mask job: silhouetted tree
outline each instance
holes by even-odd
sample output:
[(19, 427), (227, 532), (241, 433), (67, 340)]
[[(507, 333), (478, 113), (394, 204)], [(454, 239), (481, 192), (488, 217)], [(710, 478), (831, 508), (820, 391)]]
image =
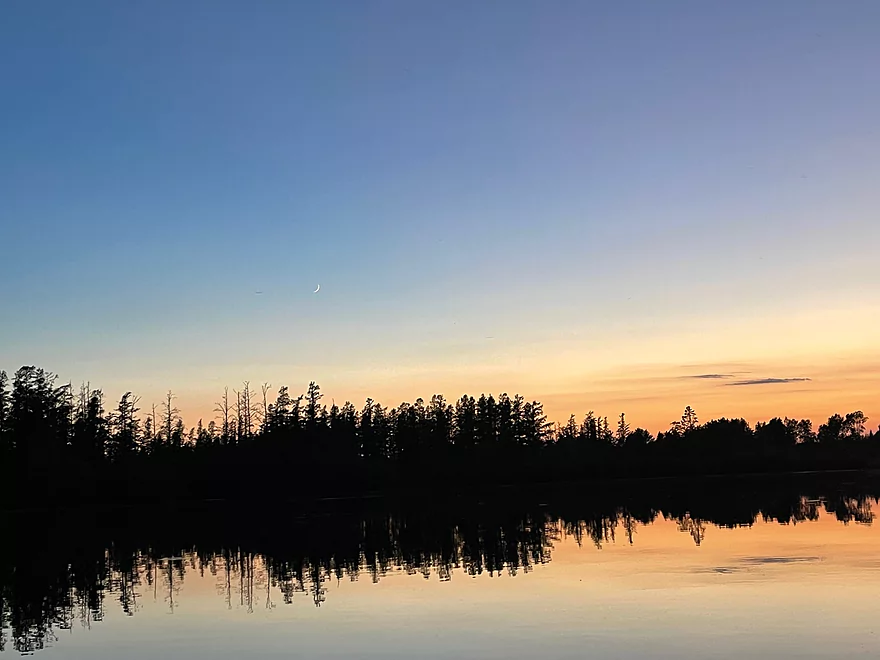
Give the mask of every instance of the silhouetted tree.
[(477, 411), (477, 419), (476, 423), (477, 431), (476, 442), (477, 446), (484, 448), (494, 448), (496, 445), (497, 414), (495, 398), (491, 395), (487, 397), (484, 393), (477, 401), (476, 407)]
[(513, 415), (513, 405), (507, 393), (502, 393), (499, 397), (496, 406), (496, 434), (498, 446), (502, 449), (508, 449), (515, 445), (515, 425)]
[(453, 415), (454, 435), (454, 444), (459, 447), (465, 450), (470, 450), (476, 445), (477, 431), (477, 411), (475, 399), (471, 396), (463, 395), (456, 403)]
[(211, 431), (213, 430), (209, 424), (209, 428), (204, 428), (202, 419), (199, 419), (197, 425), (195, 433), (195, 446), (202, 448), (209, 446), (213, 443), (213, 437)]
[(835, 414), (830, 417), (826, 423), (820, 426), (817, 432), (817, 441), (823, 444), (837, 443), (842, 437), (842, 433), (844, 429), (844, 419), (840, 414)]
[(378, 446), (379, 442), (376, 438), (376, 433), (373, 427), (373, 413), (374, 403), (371, 398), (367, 398), (360, 415), (358, 432), (359, 440), (359, 454), (364, 458), (378, 458)]
[[(429, 452), (436, 453), (444, 452), (449, 445), (452, 437), (453, 415), (453, 410), (446, 402), (442, 395), (437, 394), (432, 397), (426, 412), (427, 438), (427, 448)], [(510, 434), (512, 443), (513, 429), (513, 424), (511, 422)]]
[[(811, 420), (807, 419), (802, 419), (797, 421), (792, 425), (794, 428), (794, 432), (798, 443), (803, 444), (816, 442), (816, 435), (813, 429)], [(795, 420), (789, 420), (793, 422)]]
[(751, 450), (753, 445), (754, 435), (747, 421), (741, 418), (730, 419), (726, 418), (712, 420), (701, 426), (682, 424), (682, 430), (689, 428), (685, 433), (684, 439), (692, 451), (699, 451), (717, 456)]
[(10, 436), (6, 433), (7, 429), (10, 405), (10, 397), (8, 389), (8, 377), (5, 371), (0, 370), (0, 455), (9, 452), (8, 444)]
[(522, 427), (523, 431), (522, 440), (524, 446), (535, 448), (543, 446), (550, 437), (551, 433), (552, 425), (548, 420), (543, 408), (542, 404), (536, 401), (523, 404), (522, 423)]
[(73, 429), (71, 444), (75, 454), (82, 460), (88, 463), (98, 463), (104, 458), (109, 440), (109, 423), (103, 406), (103, 393), (99, 390), (91, 390), (85, 384), (80, 391), (74, 416)]
[(148, 414), (144, 422), (142, 437), (143, 448), (147, 451), (151, 451), (155, 442), (155, 435), (153, 427), (153, 417)]
[(137, 450), (137, 442), (140, 426), (140, 422), (137, 416), (139, 397), (134, 396), (131, 392), (126, 392), (120, 399), (115, 410), (110, 419), (110, 426), (112, 433), (108, 441), (108, 454), (111, 460), (120, 461), (132, 456)]
[(571, 414), (567, 423), (557, 429), (556, 434), (556, 442), (564, 446), (575, 447), (580, 437), (579, 427), (576, 421), (575, 415)]
[(220, 401), (216, 403), (214, 411), (219, 414), (221, 426), (220, 433), (220, 438), (221, 444), (226, 445), (230, 443), (232, 435), (230, 421), (230, 417), (232, 409), (229, 397), (228, 387), (225, 387)]
[(151, 432), (144, 434), (144, 442), (148, 449), (152, 452), (156, 451), (161, 443), (161, 433), (159, 419), (157, 415), (157, 405), (152, 402), (150, 410)]
[(444, 483), (467, 485), (603, 477), (763, 472), (876, 467), (880, 462), (880, 444), (866, 430), (867, 417), (860, 411), (830, 417), (814, 435), (811, 421), (775, 418), (751, 428), (745, 419), (713, 419), (702, 425), (691, 407), (656, 440), (644, 428), (632, 431), (623, 413), (612, 430), (606, 418), (589, 411), (580, 425), (572, 415), (566, 423), (555, 427), (548, 420), (541, 403), (506, 394), (461, 397), (451, 406), (441, 394), (389, 409), (369, 398), (359, 413), (351, 402), (326, 408), (319, 385), (311, 381), (305, 394), (293, 398), (286, 387), (280, 387), (273, 403), (268, 402), (268, 384), (262, 385), (262, 397), (252, 392), (247, 382), (231, 404), (227, 389), (218, 405), (220, 430), (212, 420), (206, 429), (201, 421), (187, 431), (169, 390), (159, 420), (154, 407), (141, 432), (137, 397), (127, 392), (113, 411), (106, 414), (101, 391), (84, 384), (75, 398), (70, 385), (56, 385), (56, 376), (35, 367), (22, 367), (15, 376), (11, 393), (0, 378), (1, 468), (21, 481), (44, 493), (71, 487), (63, 478), (66, 471), (90, 479), (104, 479), (132, 493), (165, 487), (174, 480), (185, 497), (230, 496), (256, 489), (279, 494), (343, 490), (352, 493), (368, 489), (408, 487)]
[(184, 423), (181, 417), (177, 417), (173, 428), (169, 444), (175, 448), (179, 448), (183, 446), (185, 441), (186, 435)]
[(623, 446), (630, 434), (630, 429), (629, 425), (626, 421), (624, 413), (620, 413), (615, 440), (615, 444), (618, 446)]
[(317, 429), (321, 408), (320, 401), (323, 397), (320, 391), (320, 387), (313, 381), (309, 383), (305, 400), (306, 404), (305, 411), (305, 430), (310, 433), (314, 433)]
[(57, 377), (53, 374), (32, 366), (19, 368), (14, 377), (6, 430), (12, 435), (12, 447), (18, 465), (27, 470), (44, 472), (51, 472), (64, 458), (70, 435), (72, 405), (69, 385), (55, 386)]
[(599, 423), (593, 411), (591, 409), (585, 416), (581, 426), (580, 435), (583, 440), (590, 443), (599, 443), (600, 439), (599, 427)]
[(868, 420), (862, 411), (855, 411), (846, 415), (841, 428), (841, 433), (844, 438), (852, 440), (860, 439), (865, 435), (866, 424)]
[(261, 386), (261, 393), (262, 395), (260, 411), (260, 432), (262, 433), (266, 431), (267, 426), (269, 419), (269, 414), (268, 393), (270, 389), (269, 383), (264, 382)]
[(9, 400), (9, 382), (7, 374), (5, 370), (0, 370), (0, 428), (5, 429), (10, 405)]
[(249, 381), (244, 381), (242, 391), (235, 391), (236, 397), (236, 402), (234, 405), (236, 438), (236, 442), (251, 439), (254, 431), (255, 403), (254, 394), (249, 385)]
[(391, 420), (385, 407), (378, 403), (374, 402), (372, 407), (371, 422), (371, 439), (370, 456), (373, 458), (381, 459), (390, 457), (390, 442)]
[(782, 448), (793, 446), (797, 441), (796, 429), (787, 424), (781, 419), (777, 417), (765, 423), (757, 423), (755, 427), (754, 434), (756, 440), (760, 446), (778, 448)]
[(647, 446), (655, 440), (650, 432), (642, 428), (637, 428), (626, 436), (625, 446), (628, 448), (642, 448)]
[(174, 431), (179, 418), (179, 409), (174, 406), (173, 402), (176, 397), (171, 390), (167, 390), (165, 401), (162, 404), (164, 409), (163, 424), (165, 442), (170, 446), (180, 446), (179, 442), (175, 443)]
[(340, 448), (344, 457), (351, 460), (360, 458), (360, 449), (358, 433), (358, 413), (354, 406), (350, 401), (346, 401), (340, 410), (338, 419), (334, 426), (334, 434), (337, 444)]
[(693, 431), (699, 426), (699, 422), (696, 413), (690, 405), (687, 405), (683, 413), (681, 419), (681, 426), (683, 433), (687, 433)]

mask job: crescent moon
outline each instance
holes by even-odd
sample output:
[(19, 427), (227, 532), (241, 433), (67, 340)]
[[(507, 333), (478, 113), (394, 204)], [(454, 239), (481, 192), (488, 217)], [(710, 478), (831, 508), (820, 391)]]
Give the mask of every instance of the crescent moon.
[(318, 284), (316, 288), (313, 292), (314, 293), (318, 293), (320, 290), (320, 284)]

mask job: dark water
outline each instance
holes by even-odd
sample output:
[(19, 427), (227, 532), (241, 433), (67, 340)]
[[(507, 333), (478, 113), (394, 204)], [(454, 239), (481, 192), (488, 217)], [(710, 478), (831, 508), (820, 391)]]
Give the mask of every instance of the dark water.
[(431, 497), (420, 500), (364, 501), (302, 506), (231, 506), (225, 503), (133, 510), (22, 512), (6, 515), (0, 562), (3, 653), (33, 653), (45, 658), (289, 658), (449, 658), (603, 658), (880, 657), (876, 603), (880, 588), (880, 537), (873, 523), (877, 500), (873, 489), (847, 485), (806, 487), (727, 484), (713, 488), (656, 486), (649, 493), (502, 493), (486, 498)]

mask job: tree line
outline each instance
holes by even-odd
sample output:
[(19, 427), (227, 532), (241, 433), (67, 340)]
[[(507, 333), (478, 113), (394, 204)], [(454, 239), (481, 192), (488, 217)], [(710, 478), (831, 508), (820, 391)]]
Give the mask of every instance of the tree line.
[(246, 381), (240, 389), (224, 389), (215, 407), (216, 418), (187, 428), (169, 390), (161, 405), (145, 408), (131, 391), (109, 406), (101, 389), (61, 383), (50, 371), (25, 365), (10, 378), (0, 370), (0, 462), (21, 486), (50, 483), (58, 486), (107, 480), (125, 491), (125, 482), (155, 486), (157, 495), (171, 481), (191, 495), (236, 495), (255, 487), (325, 495), (337, 490), (360, 491), (425, 481), (483, 482), (576, 480), (584, 478), (629, 477), (722, 472), (873, 467), (880, 457), (880, 434), (867, 430), (867, 419), (861, 411), (833, 415), (815, 430), (809, 419), (777, 418), (751, 426), (745, 419), (716, 419), (701, 423), (690, 405), (667, 430), (654, 435), (642, 428), (632, 428), (623, 412), (613, 422), (590, 411), (580, 421), (572, 415), (565, 424), (550, 423), (541, 403), (510, 395), (463, 396), (451, 403), (440, 394), (389, 408), (369, 398), (361, 408), (349, 402), (327, 405), (319, 386), (312, 381), (304, 394), (294, 395), (284, 386), (271, 396), (267, 383), (255, 390)]

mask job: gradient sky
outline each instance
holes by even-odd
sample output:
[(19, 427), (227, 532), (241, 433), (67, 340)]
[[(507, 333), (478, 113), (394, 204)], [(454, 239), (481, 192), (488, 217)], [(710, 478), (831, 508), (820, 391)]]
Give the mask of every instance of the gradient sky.
[[(390, 405), (420, 396), (507, 391), (543, 400), (554, 420), (591, 409), (660, 431), (690, 402), (704, 418), (724, 414), (759, 419), (775, 414), (815, 417), (860, 408), (880, 422), (880, 273), (877, 256), (880, 198), (880, 4), (875, 1), (613, 2), (488, 1), (480, 2), (36, 2), (12, 0), (0, 4), (0, 252), (0, 365), (9, 370), (32, 363), (103, 388), (111, 399), (131, 388), (148, 404), (172, 387), (190, 425), (210, 411), (223, 386), (266, 381), (301, 391), (314, 378), (336, 402), (372, 396)], [(769, 378), (792, 381), (730, 386)]]

